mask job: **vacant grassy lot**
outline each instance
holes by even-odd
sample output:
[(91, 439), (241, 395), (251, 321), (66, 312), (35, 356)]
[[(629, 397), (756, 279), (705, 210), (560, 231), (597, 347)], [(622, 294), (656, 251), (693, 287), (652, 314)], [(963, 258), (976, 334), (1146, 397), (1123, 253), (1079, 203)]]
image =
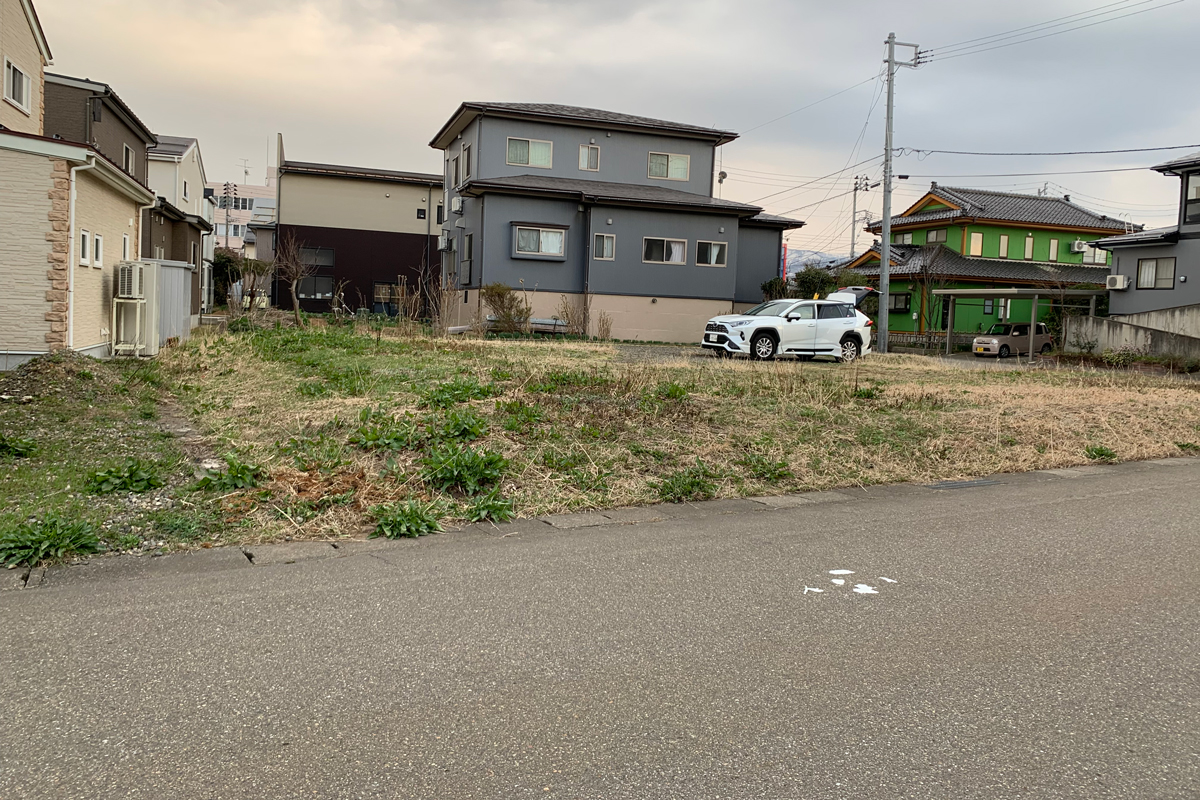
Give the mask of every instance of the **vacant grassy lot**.
[[(1189, 380), (1107, 372), (966, 370), (917, 357), (871, 357), (858, 364), (729, 361), (692, 355), (642, 358), (609, 344), (553, 341), (439, 339), (360, 332), (348, 327), (283, 328), (201, 336), (147, 364), (99, 363), (77, 358), (51, 359), (0, 381), (14, 399), (0, 404), (0, 487), (7, 501), (0, 515), (0, 534), (47, 517), (85, 521), (98, 536), (100, 549), (152, 549), (277, 539), (420, 535), (454, 523), (645, 503), (766, 494), (902, 481), (922, 482), (1093, 462), (1170, 456), (1200, 450), (1200, 384)], [(184, 442), (160, 423), (161, 413), (187, 418), (203, 439)], [(198, 470), (205, 459), (220, 459), (221, 469)]]

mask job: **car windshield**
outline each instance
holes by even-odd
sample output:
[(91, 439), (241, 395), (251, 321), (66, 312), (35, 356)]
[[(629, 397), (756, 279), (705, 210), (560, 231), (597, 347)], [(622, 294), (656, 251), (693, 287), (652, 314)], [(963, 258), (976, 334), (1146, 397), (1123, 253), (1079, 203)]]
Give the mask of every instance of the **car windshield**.
[(765, 302), (742, 313), (751, 316), (781, 316), (785, 310), (795, 303), (795, 300), (777, 300)]
[(993, 324), (987, 333), (994, 336), (1006, 336), (1010, 334), (1011, 329), (1011, 325), (1005, 324)]

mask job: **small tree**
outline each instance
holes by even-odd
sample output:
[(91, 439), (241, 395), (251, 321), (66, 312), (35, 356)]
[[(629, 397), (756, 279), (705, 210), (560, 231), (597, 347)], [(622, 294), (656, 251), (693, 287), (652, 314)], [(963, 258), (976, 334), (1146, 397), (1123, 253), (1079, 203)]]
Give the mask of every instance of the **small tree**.
[(298, 294), (298, 286), (302, 281), (316, 274), (315, 264), (306, 263), (302, 257), (302, 243), (298, 242), (293, 231), (287, 229), (277, 243), (274, 263), (277, 277), (288, 284), (296, 323), (298, 327), (303, 326)]
[(217, 247), (214, 252), (213, 269), (214, 293), (216, 297), (228, 297), (232, 285), (240, 279), (244, 258), (241, 253), (234, 249), (223, 247)]

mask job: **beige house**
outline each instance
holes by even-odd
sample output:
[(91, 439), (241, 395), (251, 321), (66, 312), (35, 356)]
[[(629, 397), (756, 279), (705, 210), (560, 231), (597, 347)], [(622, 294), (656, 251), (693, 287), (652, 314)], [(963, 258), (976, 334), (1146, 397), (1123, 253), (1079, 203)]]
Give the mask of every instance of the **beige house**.
[(154, 193), (92, 147), (42, 137), (43, 71), (51, 58), (31, 4), (23, 0), (0, 0), (0, 55), (5, 65), (5, 92), (0, 111), (0, 195), (0, 369), (10, 369), (34, 356), (66, 348), (101, 357), (110, 354), (113, 271), (119, 261), (140, 258), (138, 246), (141, 208), (154, 203)]

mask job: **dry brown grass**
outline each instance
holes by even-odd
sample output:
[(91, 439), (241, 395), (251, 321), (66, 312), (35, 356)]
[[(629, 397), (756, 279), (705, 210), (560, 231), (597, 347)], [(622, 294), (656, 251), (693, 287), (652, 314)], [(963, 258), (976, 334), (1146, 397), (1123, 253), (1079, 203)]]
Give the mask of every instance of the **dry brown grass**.
[[(605, 343), (434, 339), (384, 332), (380, 339), (333, 330), (205, 337), (167, 355), (167, 366), (176, 379), (197, 388), (180, 396), (218, 449), (234, 449), (270, 468), (270, 496), (249, 513), (254, 538), (361, 536), (370, 507), (402, 498), (441, 496), (420, 482), (419, 451), (368, 452), (347, 444), (365, 407), (400, 417), (439, 416), (419, 405), (423, 391), (455, 378), (493, 386), (497, 396), (467, 403), (488, 420), (488, 433), (473, 445), (499, 451), (511, 462), (500, 490), (523, 516), (659, 501), (657, 483), (700, 462), (707, 466), (715, 497), (757, 495), (904, 481), (925, 482), (1086, 463), (1085, 447), (1101, 444), (1126, 460), (1180, 455), (1179, 443), (1200, 443), (1200, 384), (1186, 379), (1084, 371), (967, 370), (916, 356), (873, 356), (854, 366), (787, 362), (762, 363), (687, 357), (671, 361), (623, 363), (615, 345)], [(327, 470), (301, 470), (280, 446), (322, 438), (337, 456)], [(516, 400), (534, 408), (541, 418), (523, 429), (503, 406)], [(351, 499), (313, 509), (304, 520), (288, 511), (343, 496)], [(303, 386), (322, 387), (317, 397), (300, 393)]]

